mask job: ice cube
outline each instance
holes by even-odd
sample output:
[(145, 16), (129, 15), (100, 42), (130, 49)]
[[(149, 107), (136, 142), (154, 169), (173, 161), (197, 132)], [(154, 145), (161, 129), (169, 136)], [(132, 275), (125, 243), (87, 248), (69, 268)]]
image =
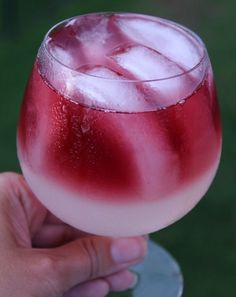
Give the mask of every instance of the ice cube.
[[(170, 192), (179, 185), (180, 169), (182, 168), (180, 163), (181, 161), (178, 154), (172, 146), (170, 140), (171, 134), (166, 125), (166, 122), (161, 120), (163, 114), (151, 113), (141, 113), (135, 118), (124, 115), (117, 115), (118, 120), (114, 121), (116, 132), (111, 135), (121, 135), (122, 140), (125, 145), (126, 149), (130, 154), (136, 165), (136, 173), (139, 177), (137, 183), (138, 195), (140, 199), (149, 200), (163, 199)], [(168, 179), (168, 188), (166, 185)]]
[(158, 22), (146, 19), (142, 19), (142, 17), (133, 19), (134, 18), (118, 18), (117, 24), (122, 31), (132, 40), (141, 44), (149, 47), (154, 49), (180, 65), (185, 67), (186, 70), (188, 70), (195, 66), (199, 61), (201, 56), (203, 55), (203, 48), (198, 48), (193, 39), (180, 27), (175, 27), (171, 23), (168, 25), (164, 24), (161, 20)]
[[(151, 94), (152, 97), (151, 102), (155, 101), (157, 108), (165, 107), (174, 104), (190, 95), (194, 90), (196, 86), (197, 80), (187, 74), (181, 75), (184, 71), (180, 66), (156, 51), (141, 45), (134, 46), (130, 46), (121, 50), (114, 50), (114, 52), (109, 56), (121, 67), (130, 73), (137, 79), (142, 80), (142, 84), (146, 87), (156, 92)], [(148, 80), (154, 80), (152, 81), (146, 81)]]
[(88, 15), (89, 16), (84, 16), (80, 22), (78, 21), (76, 29), (77, 30), (76, 39), (80, 42), (82, 51), (85, 59), (89, 62), (93, 61), (93, 64), (102, 64), (103, 59), (105, 50), (108, 45), (107, 44), (110, 34), (108, 28), (108, 24), (109, 18), (103, 18), (102, 15), (97, 15), (92, 18)]
[(129, 46), (124, 49), (112, 52), (109, 56), (113, 59), (123, 68), (127, 70), (132, 74), (139, 79), (143, 80), (147, 80), (162, 79), (180, 74), (183, 72), (183, 69), (173, 62), (158, 52), (156, 51), (141, 45), (137, 45), (133, 46)]
[(82, 19), (78, 18), (73, 19), (67, 22), (64, 27), (59, 30), (51, 32), (47, 39), (47, 47), (49, 51), (58, 61), (67, 66), (71, 68), (76, 69), (92, 61), (93, 61), (93, 64), (103, 64), (104, 52), (106, 47), (107, 47), (106, 43), (109, 36), (108, 23), (108, 19), (99, 15), (92, 18), (88, 16), (84, 16)]
[[(109, 37), (109, 33), (107, 29), (108, 23), (108, 18), (102, 18), (99, 15), (93, 18), (92, 20), (89, 16), (87, 22), (84, 19), (84, 23), (80, 24), (80, 34), (77, 35), (78, 40), (83, 44), (86, 43), (92, 44), (90, 43), (100, 44), (100, 45), (105, 43), (107, 38)], [(81, 27), (82, 25), (82, 29), (81, 31)]]
[(65, 49), (59, 46), (55, 45), (54, 45), (50, 47), (50, 52), (54, 58), (55, 58), (63, 64), (69, 67), (72, 67), (72, 69), (75, 65), (75, 59), (73, 57), (72, 53), (67, 49)]
[[(115, 72), (114, 71), (103, 66), (97, 66), (86, 68), (80, 69), (85, 73), (77, 73), (68, 79), (67, 78), (66, 92), (70, 97), (75, 95), (78, 91), (82, 96), (84, 102), (80, 102), (88, 106), (116, 111), (133, 112), (149, 110), (150, 108), (147, 101), (146, 102), (144, 96), (134, 83), (127, 82), (124, 77)], [(81, 96), (77, 96), (81, 101)]]

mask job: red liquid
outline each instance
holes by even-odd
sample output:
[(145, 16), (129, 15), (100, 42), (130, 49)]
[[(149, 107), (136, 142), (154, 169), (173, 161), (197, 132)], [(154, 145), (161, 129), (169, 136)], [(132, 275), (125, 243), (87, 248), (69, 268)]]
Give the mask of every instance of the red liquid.
[[(20, 116), (18, 134), (18, 151), (22, 166), (30, 172), (74, 193), (76, 199), (86, 199), (120, 205), (143, 202), (151, 203), (165, 200), (186, 189), (210, 172), (212, 177), (206, 178), (205, 191), (215, 172), (219, 159), (221, 143), (221, 132), (218, 106), (210, 66), (193, 89), (196, 78), (190, 74), (185, 75), (181, 92), (189, 95), (178, 99), (179, 93), (171, 93), (171, 105), (161, 109), (166, 95), (144, 82), (133, 82), (136, 92), (142, 96), (141, 101), (134, 102), (139, 109), (135, 112), (124, 112), (124, 105), (120, 105), (122, 109), (115, 112), (113, 103), (105, 103), (104, 108), (99, 101), (97, 107), (88, 94), (70, 88), (58, 78), (59, 82), (53, 77), (47, 76), (40, 58), (35, 64), (27, 86)], [(53, 31), (47, 45), (53, 52), (64, 47), (65, 51), (71, 58), (68, 66), (85, 72), (99, 65), (107, 67), (122, 79), (138, 79), (137, 75), (117, 64), (113, 55), (119, 53), (126, 53), (129, 49), (131, 42), (130, 38), (116, 28), (113, 15), (105, 18), (111, 33), (107, 39), (103, 48), (99, 48), (100, 40), (95, 41), (94, 51), (88, 49), (91, 40), (97, 40), (88, 35), (91, 39), (83, 42), (73, 37), (77, 34), (92, 29), (102, 16), (95, 16), (94, 24), (85, 20), (77, 26), (72, 22), (70, 26), (60, 27)], [(187, 67), (183, 63), (171, 62), (174, 74)], [(119, 102), (119, 96), (123, 96), (120, 91), (109, 96)], [(175, 214), (168, 221), (175, 220), (182, 212), (177, 210)], [(189, 210), (199, 198), (197, 193), (195, 201), (190, 203)], [(144, 111), (140, 112), (140, 103), (145, 105)], [(132, 47), (138, 45), (137, 40), (132, 40)], [(102, 85), (103, 78), (97, 78), (98, 84)], [(116, 44), (130, 44), (124, 48)], [(56, 90), (54, 86), (59, 86), (61, 90)], [(106, 88), (106, 93), (113, 92)], [(108, 54), (104, 56), (104, 48)], [(200, 196), (204, 190), (199, 190)], [(62, 94), (63, 87), (66, 95)], [(176, 94), (175, 102), (172, 98)], [(178, 205), (178, 198), (174, 203)]]
[[(112, 199), (119, 200), (128, 199), (143, 199), (143, 179), (142, 174), (149, 175), (151, 171), (156, 176), (150, 176), (154, 181), (149, 183), (155, 185), (153, 196), (145, 199), (160, 199), (170, 192), (199, 176), (214, 163), (220, 146), (220, 131), (218, 106), (214, 97), (210, 98), (211, 91), (207, 80), (199, 87), (197, 91), (182, 104), (177, 104), (166, 109), (151, 112), (137, 113), (123, 113), (105, 112), (98, 110), (84, 107), (65, 98), (57, 93), (45, 83), (35, 67), (28, 85), (20, 119), (19, 138), (22, 157), (34, 171), (56, 179), (67, 186), (72, 187), (80, 191), (94, 192), (93, 199)], [(146, 150), (150, 151), (149, 160), (139, 173), (138, 160)], [(34, 153), (35, 147), (40, 153), (40, 160)], [(134, 134), (143, 135), (143, 142), (139, 143), (141, 137)], [(135, 147), (136, 141), (140, 148)]]

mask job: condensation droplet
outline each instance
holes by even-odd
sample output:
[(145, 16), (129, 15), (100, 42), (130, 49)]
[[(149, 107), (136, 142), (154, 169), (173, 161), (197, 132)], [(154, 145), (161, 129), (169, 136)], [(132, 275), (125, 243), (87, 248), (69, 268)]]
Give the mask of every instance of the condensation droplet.
[(62, 110), (65, 114), (67, 110), (67, 109), (66, 105), (62, 105)]
[(90, 129), (90, 127), (89, 122), (85, 121), (84, 120), (81, 124), (81, 129), (82, 133), (87, 133)]
[(179, 103), (180, 104), (184, 104), (186, 101), (186, 99), (182, 99), (184, 100), (180, 100)]

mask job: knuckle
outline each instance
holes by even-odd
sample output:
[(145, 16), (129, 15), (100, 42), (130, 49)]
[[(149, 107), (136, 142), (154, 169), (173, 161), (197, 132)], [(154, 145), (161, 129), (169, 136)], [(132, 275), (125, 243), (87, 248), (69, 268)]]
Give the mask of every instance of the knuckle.
[(42, 282), (43, 286), (47, 291), (47, 292), (51, 292), (51, 296), (58, 296), (61, 280), (61, 275), (59, 267), (59, 265), (57, 265), (57, 259), (51, 255), (40, 255), (36, 260), (35, 258), (34, 272), (38, 278)]
[(99, 264), (101, 264), (99, 260), (100, 259), (98, 251), (95, 243), (93, 238), (84, 238), (84, 239), (80, 241), (81, 247), (85, 255), (85, 257), (87, 260), (87, 269), (88, 279), (93, 279), (99, 276), (100, 276), (101, 270), (102, 265)]
[(23, 176), (16, 173), (10, 172), (3, 172), (5, 173), (0, 173), (0, 189), (1, 199), (9, 200), (9, 197), (13, 197), (18, 196), (19, 189), (24, 180)]
[(0, 183), (2, 186), (9, 187), (7, 186), (12, 185), (14, 186), (16, 182), (17, 184), (21, 182), (22, 182), (23, 178), (24, 180), (23, 176), (13, 172), (2, 172), (4, 173), (0, 173)]
[(36, 265), (36, 269), (41, 273), (45, 273), (49, 276), (54, 275), (57, 271), (58, 270), (56, 266), (56, 259), (50, 255), (45, 254), (47, 255), (42, 255), (35, 261)]

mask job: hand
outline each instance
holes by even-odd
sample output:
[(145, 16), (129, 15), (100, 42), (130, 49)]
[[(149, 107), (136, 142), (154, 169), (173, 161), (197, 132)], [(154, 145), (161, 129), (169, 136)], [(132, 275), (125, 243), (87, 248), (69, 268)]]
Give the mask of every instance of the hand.
[(2, 173), (0, 177), (0, 296), (9, 297), (92, 297), (102, 297), (107, 295), (110, 290), (125, 290), (133, 285), (136, 277), (127, 269), (132, 265), (142, 260), (146, 252), (146, 241), (144, 237), (126, 238), (115, 239), (84, 234), (58, 220), (45, 209), (30, 191), (23, 177), (13, 173)]

